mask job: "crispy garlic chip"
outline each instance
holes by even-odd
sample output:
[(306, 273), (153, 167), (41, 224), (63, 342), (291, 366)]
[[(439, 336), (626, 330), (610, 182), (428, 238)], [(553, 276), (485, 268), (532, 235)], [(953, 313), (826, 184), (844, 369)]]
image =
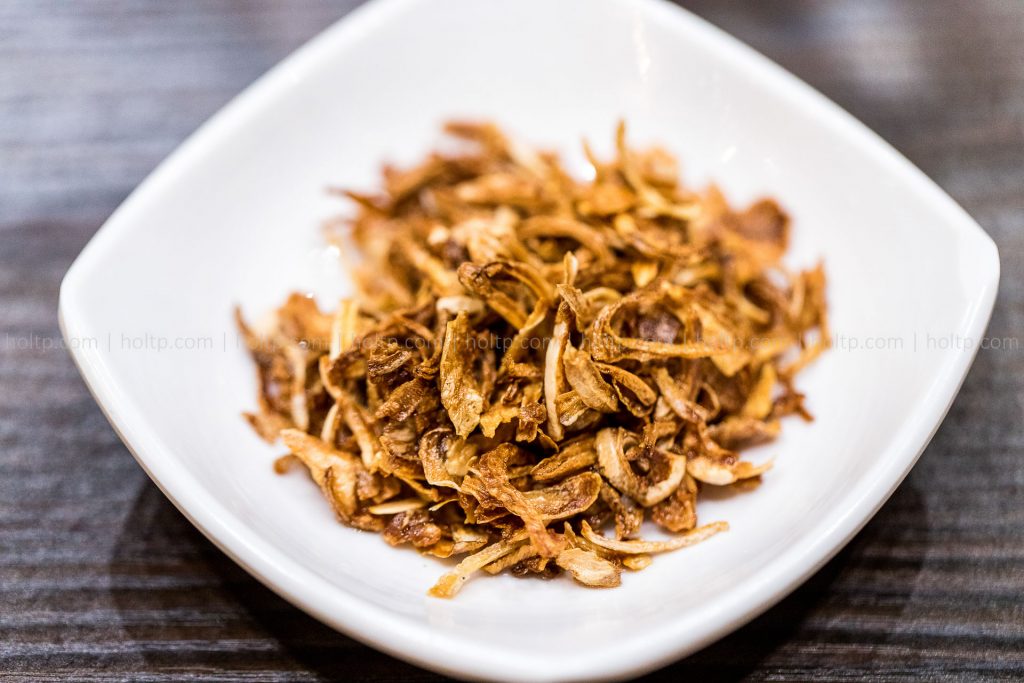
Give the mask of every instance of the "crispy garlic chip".
[[(355, 217), (333, 222), (328, 236), (340, 249), (359, 248), (356, 295), (323, 312), (310, 297), (294, 293), (263, 325), (248, 325), (236, 311), (240, 333), (255, 362), (259, 391), (255, 411), (245, 416), (262, 438), (289, 450), (273, 464), (282, 475), (302, 464), (342, 524), (379, 533), (387, 543), (459, 562), (429, 592), (449, 599), (475, 574), (551, 577), (564, 572), (580, 585), (601, 588), (619, 586), (623, 570), (640, 571), (659, 553), (690, 546), (728, 528), (725, 522), (698, 525), (698, 504), (708, 485), (751, 491), (771, 466), (743, 460), (743, 449), (773, 442), (789, 414), (811, 419), (794, 378), (830, 345), (824, 267), (798, 272), (781, 265), (791, 234), (789, 216), (770, 198), (744, 208), (732, 208), (718, 188), (692, 189), (679, 182), (677, 160), (661, 148), (630, 148), (624, 124), (616, 130), (614, 159), (601, 161), (584, 145), (593, 180), (574, 181), (554, 154), (530, 149), (491, 124), (460, 121), (447, 124), (454, 152), (434, 153), (412, 168), (385, 167), (377, 192), (336, 191), (355, 205)], [(667, 541), (644, 540), (651, 524), (670, 534)]]
[(636, 474), (625, 451), (625, 446), (631, 442), (637, 448), (638, 439), (621, 428), (607, 428), (601, 430), (596, 437), (595, 445), (598, 457), (598, 466), (601, 473), (612, 486), (644, 507), (650, 507), (665, 499), (677, 489), (687, 470), (687, 460), (685, 456), (677, 455), (654, 449), (647, 456), (650, 463), (647, 477)]
[(561, 552), (556, 559), (556, 565), (570, 572), (574, 579), (583, 585), (602, 588), (619, 586), (621, 582), (621, 569), (611, 562), (599, 556), (595, 552), (578, 548), (570, 548)]
[(454, 320), (447, 323), (442, 350), (440, 369), (440, 398), (454, 425), (459, 436), (467, 436), (479, 423), (484, 401), (480, 388), (473, 371), (473, 365), (476, 355), (468, 320), (468, 315), (461, 311)]
[(594, 531), (587, 522), (583, 521), (581, 525), (581, 533), (584, 538), (600, 548), (620, 554), (633, 555), (666, 552), (690, 546), (701, 542), (722, 531), (728, 530), (728, 523), (721, 521), (712, 523), (698, 528), (676, 537), (669, 541), (616, 540), (607, 538)]

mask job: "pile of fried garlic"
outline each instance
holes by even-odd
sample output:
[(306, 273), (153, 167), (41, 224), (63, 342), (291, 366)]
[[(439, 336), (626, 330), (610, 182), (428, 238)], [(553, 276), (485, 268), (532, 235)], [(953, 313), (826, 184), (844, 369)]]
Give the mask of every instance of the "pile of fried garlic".
[[(554, 154), (537, 152), (513, 141), (493, 125), (456, 122), (445, 126), (458, 151), (435, 153), (413, 169), (384, 168), (380, 194), (345, 193), (358, 209), (331, 238), (358, 246), (362, 259), (355, 272), (360, 295), (326, 314), (308, 296), (292, 295), (263, 329), (238, 322), (259, 370), (259, 411), (246, 417), (267, 441), (282, 440), (291, 453), (275, 463), (280, 472), (301, 461), (343, 523), (440, 558), (462, 558), (429, 592), (451, 598), (476, 571), (550, 577), (564, 570), (584, 586), (616, 587), (623, 569), (642, 570), (655, 554), (692, 545), (728, 528), (724, 522), (697, 526), (696, 503), (702, 488), (755, 483), (770, 466), (741, 460), (737, 451), (775, 438), (781, 417), (795, 413), (809, 419), (793, 376), (828, 345), (824, 271), (789, 272), (781, 263), (788, 239), (788, 218), (772, 200), (762, 200), (741, 211), (732, 210), (714, 187), (697, 193), (679, 185), (676, 160), (662, 149), (631, 150), (619, 125), (616, 159), (604, 164), (583, 145), (594, 175), (587, 183), (570, 178)], [(645, 519), (671, 533), (667, 541), (647, 541), (637, 538)]]

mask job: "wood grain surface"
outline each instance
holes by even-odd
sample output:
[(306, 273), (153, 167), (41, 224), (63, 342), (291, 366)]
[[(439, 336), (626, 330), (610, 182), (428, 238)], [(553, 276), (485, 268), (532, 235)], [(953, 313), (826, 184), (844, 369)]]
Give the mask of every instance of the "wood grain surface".
[[(357, 3), (314, 0), (88, 1), (0, 0), (0, 680), (408, 681), (440, 678), (354, 643), (291, 607), (244, 573), (193, 529), (145, 476), (99, 412), (60, 343), (55, 313), (59, 281), (72, 260), (105, 218), (167, 153), (246, 84)], [(729, 2), (696, 0), (683, 3), (804, 78), (889, 140), (964, 205), (999, 244), (1003, 281), (988, 334), (1006, 346), (981, 351), (956, 403), (915, 470), (865, 530), (814, 578), (759, 619), (704, 651), (653, 675), (654, 679), (843, 680), (1024, 679), (1024, 334), (1024, 3), (1014, 0), (892, 2), (887, 0)]]

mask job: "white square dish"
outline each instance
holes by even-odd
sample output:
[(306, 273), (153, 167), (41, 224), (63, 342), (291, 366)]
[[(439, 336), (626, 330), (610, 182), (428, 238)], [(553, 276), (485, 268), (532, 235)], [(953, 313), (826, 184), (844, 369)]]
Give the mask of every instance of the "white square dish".
[[(69, 347), (96, 399), (143, 468), (187, 517), (228, 555), (289, 601), (349, 635), (409, 661), (456, 676), (511, 680), (596, 680), (636, 675), (694, 651), (770, 607), (829, 559), (866, 523), (902, 480), (938, 427), (972, 361), (993, 305), (1000, 267), (994, 243), (952, 200), (880, 139), (800, 81), (696, 17), (655, 0), (525, 0), (511, 4), (491, 0), (376, 0), (338, 23), (266, 75), (207, 123), (141, 185), (89, 243), (61, 284), (60, 316)], [(806, 266), (825, 259), (836, 347), (797, 379), (816, 421), (789, 420), (771, 449), (777, 464), (754, 493), (701, 502), (701, 521), (728, 520), (732, 530), (694, 548), (661, 556), (614, 591), (587, 590), (567, 581), (526, 581), (504, 576), (474, 580), (451, 602), (425, 596), (446, 566), (337, 524), (317, 489), (301, 476), (277, 477), (269, 464), (282, 450), (262, 443), (238, 415), (255, 401), (254, 373), (231, 320), (235, 303), (255, 317), (296, 289), (313, 291), (329, 304), (348, 291), (346, 276), (321, 239), (320, 223), (340, 209), (324, 186), (371, 187), (382, 159), (411, 162), (433, 146), (441, 120), (454, 116), (495, 119), (522, 138), (580, 161), (581, 136), (607, 154), (616, 119), (626, 118), (635, 142), (659, 142), (680, 157), (687, 184), (719, 183), (734, 203), (772, 195), (795, 217), (791, 263)]]

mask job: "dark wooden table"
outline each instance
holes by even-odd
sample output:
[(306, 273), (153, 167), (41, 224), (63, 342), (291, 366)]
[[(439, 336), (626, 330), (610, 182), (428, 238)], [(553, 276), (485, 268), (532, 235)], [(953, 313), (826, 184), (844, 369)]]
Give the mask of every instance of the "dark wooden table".
[[(352, 8), (353, 2), (246, 0), (79, 2), (0, 0), (0, 680), (434, 680), (439, 677), (372, 651), (320, 625), (258, 584), (206, 541), (151, 484), (105, 421), (60, 345), (56, 317), (57, 287), (66, 268), (101, 223), (158, 161), (241, 88), (312, 35)], [(989, 333), (1010, 348), (981, 352), (951, 412), (913, 473), (857, 539), (803, 587), (755, 622), (698, 654), (657, 674), (655, 678), (842, 679), (1024, 678), (1024, 319), (1024, 2), (1009, 0), (891, 2), (887, 0), (730, 2), (694, 0), (684, 3), (806, 79), (892, 142), (968, 209), (1000, 245), (1003, 281)]]

